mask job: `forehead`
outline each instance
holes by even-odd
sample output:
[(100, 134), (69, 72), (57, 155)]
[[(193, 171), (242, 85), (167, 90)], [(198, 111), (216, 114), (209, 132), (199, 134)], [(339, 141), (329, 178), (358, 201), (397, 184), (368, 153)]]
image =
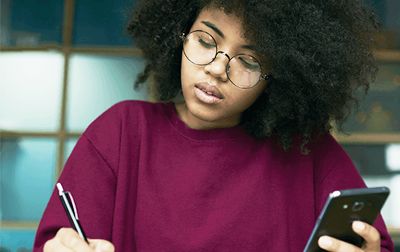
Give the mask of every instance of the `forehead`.
[(234, 37), (234, 39), (242, 41), (246, 40), (243, 35), (244, 33), (242, 24), (241, 19), (237, 16), (233, 14), (226, 14), (221, 8), (205, 7), (199, 14), (193, 26), (197, 29), (201, 29), (206, 26), (202, 22), (206, 21), (213, 24), (226, 35), (227, 39), (230, 37)]

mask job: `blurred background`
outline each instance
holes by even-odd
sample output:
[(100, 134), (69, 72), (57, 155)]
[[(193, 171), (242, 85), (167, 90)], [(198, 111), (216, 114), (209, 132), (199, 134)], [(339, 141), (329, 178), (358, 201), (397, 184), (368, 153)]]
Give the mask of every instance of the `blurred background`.
[[(114, 103), (125, 99), (150, 100), (150, 93), (146, 90), (133, 90), (133, 84), (137, 73), (143, 69), (144, 63), (140, 52), (125, 32), (125, 26), (135, 2), (131, 0), (97, 1), (85, 0), (0, 0), (0, 229), (0, 252), (11, 251), (31, 251), (35, 231), (55, 182), (78, 137), (91, 121)], [(376, 80), (371, 87), (370, 92), (345, 124), (346, 134), (333, 134), (346, 149), (369, 186), (389, 186), (392, 192), (382, 212), (400, 252), (400, 14), (400, 0), (364, 0), (379, 16), (383, 26), (382, 31), (375, 35), (378, 43), (375, 53), (380, 69)]]

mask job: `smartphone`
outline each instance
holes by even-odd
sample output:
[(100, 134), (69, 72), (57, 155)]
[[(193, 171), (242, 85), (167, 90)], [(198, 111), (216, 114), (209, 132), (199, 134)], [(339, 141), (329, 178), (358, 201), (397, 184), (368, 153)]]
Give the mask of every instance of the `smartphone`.
[(376, 187), (374, 188), (365, 188), (335, 191), (330, 194), (326, 202), (324, 207), (319, 216), (309, 239), (303, 252), (325, 251), (318, 246), (318, 238), (324, 235), (328, 235), (355, 245), (361, 247), (364, 241), (362, 237), (355, 233), (352, 229), (352, 221), (359, 220), (369, 224), (373, 224), (379, 213), (390, 192), (390, 190), (386, 187)]

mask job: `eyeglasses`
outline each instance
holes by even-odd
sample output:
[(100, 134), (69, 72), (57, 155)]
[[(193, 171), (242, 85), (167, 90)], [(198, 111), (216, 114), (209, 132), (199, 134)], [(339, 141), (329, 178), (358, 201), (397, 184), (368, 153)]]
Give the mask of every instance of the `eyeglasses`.
[(222, 51), (218, 51), (216, 41), (213, 36), (206, 32), (201, 30), (195, 30), (186, 35), (183, 33), (181, 37), (183, 41), (183, 51), (186, 58), (193, 64), (204, 66), (210, 64), (215, 60), (219, 53), (221, 53), (226, 56), (229, 60), (226, 66), (226, 73), (229, 80), (236, 86), (243, 89), (251, 88), (257, 85), (262, 80), (268, 80), (271, 76), (268, 74), (262, 74), (261, 65), (255, 57), (245, 54), (238, 54), (231, 58), (229, 55)]

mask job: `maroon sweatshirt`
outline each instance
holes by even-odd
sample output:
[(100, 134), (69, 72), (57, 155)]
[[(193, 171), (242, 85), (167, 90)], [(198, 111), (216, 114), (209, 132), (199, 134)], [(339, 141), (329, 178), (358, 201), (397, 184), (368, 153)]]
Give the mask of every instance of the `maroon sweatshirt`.
[[(109, 240), (114, 244), (117, 252), (136, 251), (140, 252), (183, 251), (197, 252), (204, 251), (302, 251), (311, 232), (317, 217), (329, 193), (333, 190), (364, 187), (363, 181), (349, 158), (337, 142), (328, 134), (310, 146), (310, 155), (303, 155), (296, 146), (286, 153), (271, 139), (258, 140), (250, 136), (239, 126), (227, 129), (195, 130), (187, 127), (179, 118), (173, 104), (157, 104), (135, 101), (125, 101), (115, 105), (94, 121), (82, 135), (67, 162), (59, 180), (65, 189), (73, 193), (81, 223), (88, 237)], [(37, 232), (34, 251), (41, 251), (45, 242), (53, 237), (61, 226), (70, 226), (58, 195), (54, 192), (45, 211)], [(393, 245), (381, 217), (374, 223), (382, 235), (382, 251), (393, 251)]]

